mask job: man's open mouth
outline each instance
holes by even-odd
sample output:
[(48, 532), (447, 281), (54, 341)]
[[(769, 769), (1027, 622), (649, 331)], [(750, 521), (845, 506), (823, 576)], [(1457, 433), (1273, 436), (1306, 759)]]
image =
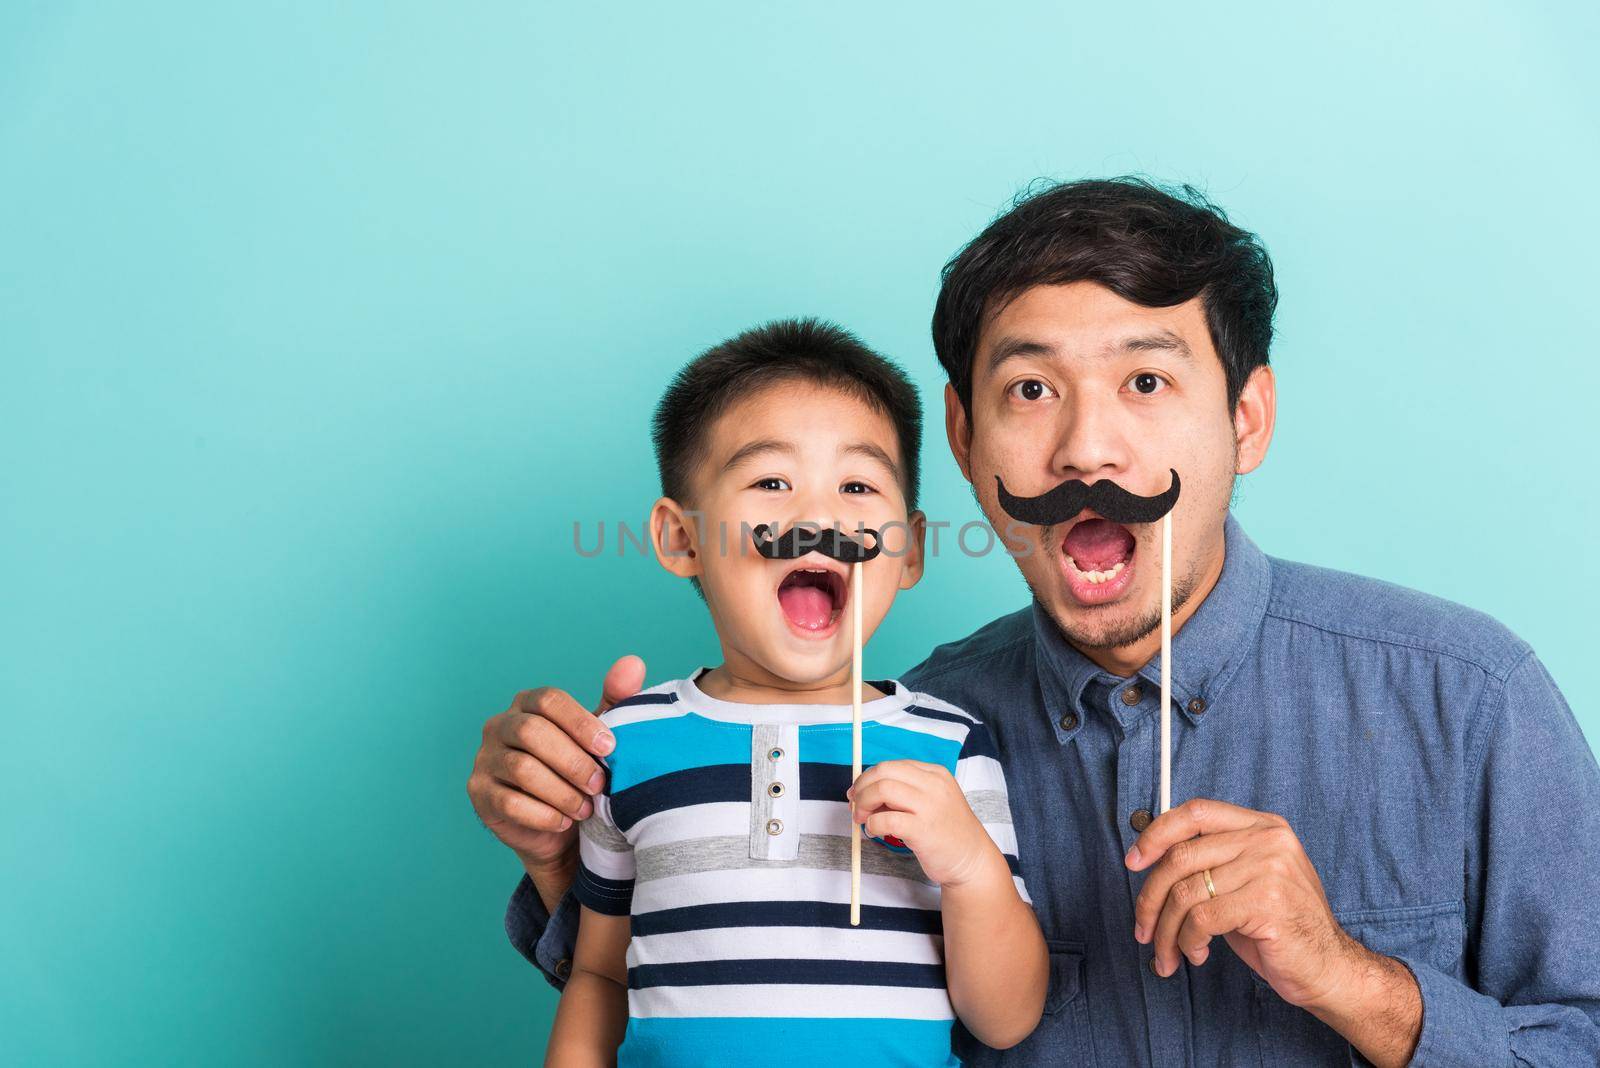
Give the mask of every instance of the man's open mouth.
[(784, 575), (777, 589), (777, 599), (786, 619), (795, 631), (805, 637), (828, 637), (836, 629), (848, 596), (848, 586), (842, 566), (825, 566), (814, 561), (824, 559), (819, 554), (803, 561)]
[(1131, 581), (1137, 541), (1125, 526), (1097, 516), (1088, 515), (1074, 523), (1068, 530), (1061, 544), (1064, 572), (1070, 591), (1079, 602), (1086, 605), (1105, 603), (1121, 595)]

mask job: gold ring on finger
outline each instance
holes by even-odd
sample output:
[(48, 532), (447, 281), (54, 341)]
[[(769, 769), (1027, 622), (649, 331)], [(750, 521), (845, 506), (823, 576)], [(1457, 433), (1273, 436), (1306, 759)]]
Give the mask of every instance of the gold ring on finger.
[(1212, 877), (1211, 871), (1209, 868), (1202, 871), (1203, 878), (1209, 897), (1213, 899), (1218, 895)]

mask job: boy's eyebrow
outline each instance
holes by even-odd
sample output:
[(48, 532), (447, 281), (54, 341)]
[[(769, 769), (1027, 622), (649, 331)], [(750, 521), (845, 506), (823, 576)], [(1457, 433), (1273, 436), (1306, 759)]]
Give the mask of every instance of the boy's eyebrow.
[(889, 471), (895, 480), (900, 480), (901, 474), (899, 467), (888, 453), (881, 447), (871, 442), (859, 441), (841, 445), (839, 452), (843, 456), (858, 456), (879, 462)]
[(724, 470), (730, 470), (755, 457), (770, 452), (783, 453), (792, 457), (798, 455), (798, 448), (793, 443), (774, 439), (759, 439), (747, 443), (736, 450), (724, 465)]

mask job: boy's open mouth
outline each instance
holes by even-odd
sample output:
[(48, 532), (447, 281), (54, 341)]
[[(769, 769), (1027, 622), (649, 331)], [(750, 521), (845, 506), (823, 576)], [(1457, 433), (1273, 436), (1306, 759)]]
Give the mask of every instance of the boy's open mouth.
[(1103, 604), (1120, 596), (1131, 582), (1136, 544), (1135, 536), (1124, 525), (1090, 514), (1075, 522), (1068, 530), (1061, 544), (1062, 567), (1070, 592), (1083, 605)]
[(836, 628), (848, 595), (848, 586), (841, 565), (836, 565), (817, 554), (802, 561), (784, 576), (777, 589), (777, 597), (781, 608), (792, 629), (803, 637), (818, 638), (830, 636)]

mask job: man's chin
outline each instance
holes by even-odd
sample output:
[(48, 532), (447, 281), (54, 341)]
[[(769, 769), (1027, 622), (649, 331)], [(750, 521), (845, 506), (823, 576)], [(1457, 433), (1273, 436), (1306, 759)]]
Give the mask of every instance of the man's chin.
[(1159, 606), (1153, 614), (1140, 614), (1125, 605), (1111, 605), (1088, 608), (1077, 606), (1066, 608), (1045, 602), (1046, 610), (1059, 631), (1068, 642), (1081, 649), (1114, 649), (1134, 645), (1156, 631), (1160, 625)]

